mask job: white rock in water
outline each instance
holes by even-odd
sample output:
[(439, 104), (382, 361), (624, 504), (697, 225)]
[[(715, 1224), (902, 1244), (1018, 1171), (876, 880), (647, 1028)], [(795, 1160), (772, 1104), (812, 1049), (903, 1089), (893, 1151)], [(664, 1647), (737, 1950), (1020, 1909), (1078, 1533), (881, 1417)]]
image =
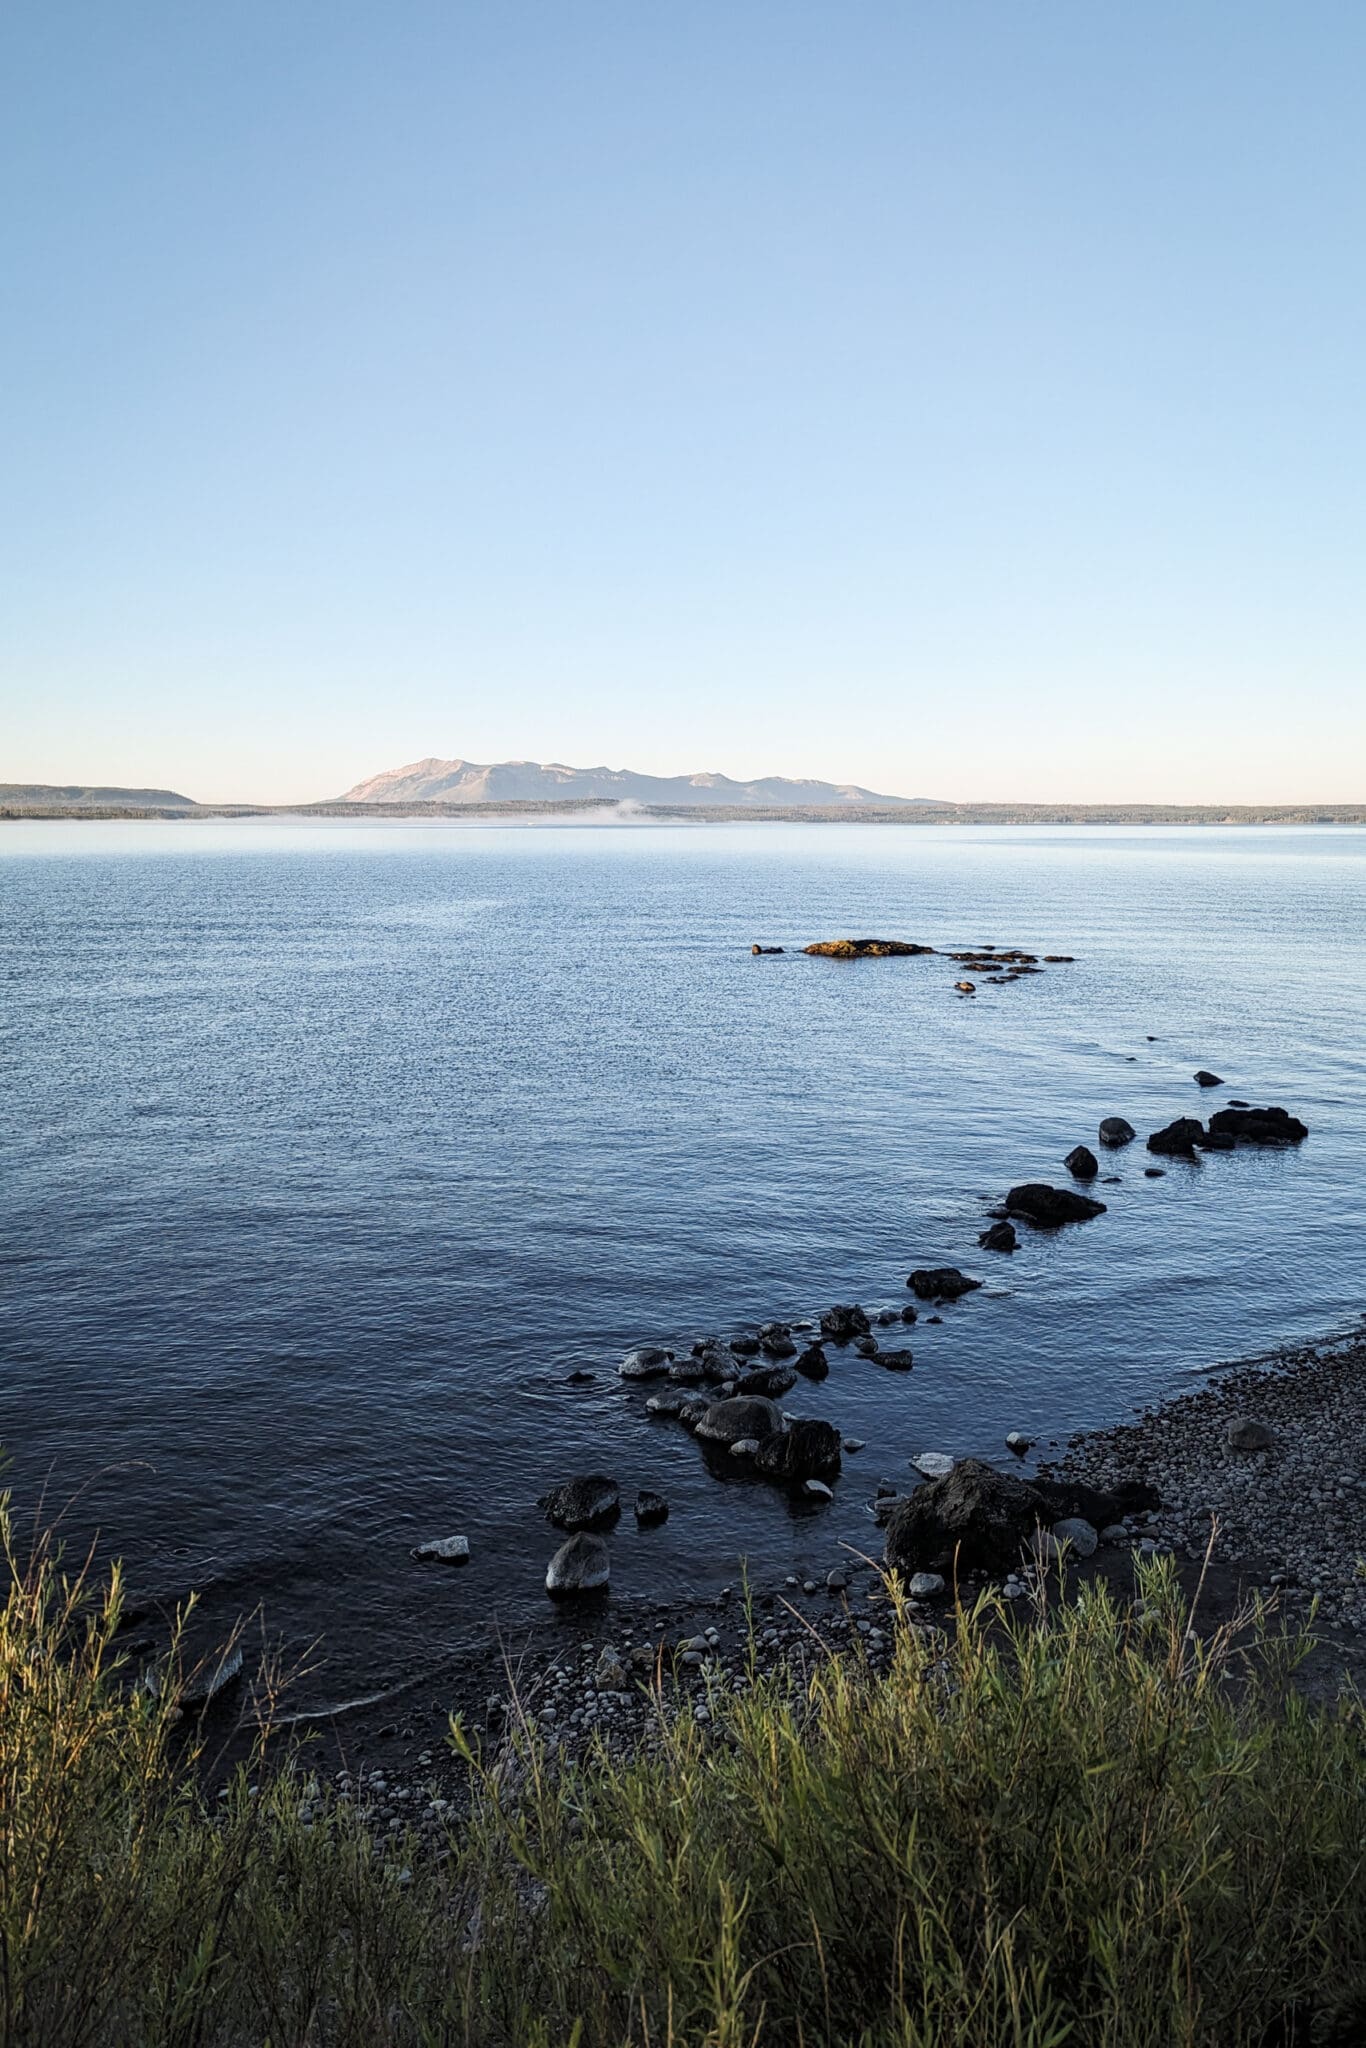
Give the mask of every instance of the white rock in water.
[(1011, 1431), (1005, 1439), (1006, 1447), (1016, 1454), (1023, 1456), (1032, 1448), (1032, 1440), (1021, 1431)]
[(440, 1539), (435, 1539), (416, 1546), (410, 1553), (415, 1561), (438, 1561), (452, 1563), (462, 1563), (469, 1560), (470, 1550), (468, 1538), (463, 1535), (455, 1535)]
[(804, 1482), (803, 1491), (809, 1497), (814, 1499), (833, 1500), (833, 1491), (825, 1482), (811, 1477)]
[(752, 1458), (757, 1452), (759, 1448), (759, 1440), (754, 1438), (743, 1438), (729, 1445), (730, 1455), (740, 1458)]
[(602, 1538), (580, 1532), (570, 1537), (553, 1556), (547, 1569), (545, 1582), (547, 1592), (554, 1594), (585, 1592), (607, 1586), (610, 1576), (610, 1553)]
[(619, 1368), (620, 1377), (631, 1380), (646, 1379), (659, 1376), (666, 1371), (673, 1360), (673, 1352), (656, 1347), (640, 1347), (627, 1354)]
[(909, 1462), (925, 1477), (935, 1480), (947, 1477), (955, 1467), (956, 1459), (946, 1454), (928, 1451), (917, 1455)]
[(929, 1572), (919, 1572), (911, 1576), (907, 1589), (910, 1597), (914, 1599), (932, 1598), (945, 1590), (945, 1580), (941, 1575)]
[(1079, 1556), (1088, 1557), (1094, 1554), (1099, 1542), (1097, 1531), (1089, 1521), (1079, 1518), (1064, 1518), (1052, 1525), (1051, 1535), (1056, 1545), (1067, 1543)]

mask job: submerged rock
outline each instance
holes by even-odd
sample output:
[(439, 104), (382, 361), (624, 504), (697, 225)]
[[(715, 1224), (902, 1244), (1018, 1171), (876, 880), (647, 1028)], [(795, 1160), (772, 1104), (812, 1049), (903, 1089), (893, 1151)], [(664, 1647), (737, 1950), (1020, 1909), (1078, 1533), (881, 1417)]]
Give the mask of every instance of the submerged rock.
[(640, 1527), (655, 1526), (665, 1521), (669, 1514), (669, 1502), (664, 1496), (651, 1490), (641, 1489), (637, 1494), (634, 1506), (635, 1519)]
[(1118, 1148), (1133, 1142), (1137, 1134), (1134, 1127), (1124, 1117), (1110, 1116), (1101, 1121), (1098, 1131), (1099, 1142), (1105, 1147)]
[(870, 1329), (869, 1319), (862, 1307), (857, 1305), (835, 1306), (824, 1312), (820, 1319), (820, 1334), (838, 1344), (847, 1344), (855, 1337), (868, 1334)]
[(436, 1561), (454, 1564), (468, 1562), (470, 1555), (470, 1545), (467, 1537), (463, 1535), (455, 1535), (444, 1538), (430, 1540), (414, 1547), (410, 1554), (415, 1561)]
[(617, 1481), (601, 1475), (591, 1475), (572, 1479), (549, 1492), (540, 1502), (547, 1519), (561, 1528), (572, 1531), (607, 1522), (620, 1512), (620, 1495)]
[(914, 1361), (913, 1353), (908, 1347), (881, 1349), (877, 1354), (877, 1362), (887, 1370), (907, 1372), (912, 1369)]
[(838, 959), (924, 955), (934, 953), (935, 949), (930, 946), (893, 940), (871, 938), (855, 939), (844, 938), (830, 941), (811, 943), (804, 948), (805, 954)]
[(879, 1350), (878, 1339), (869, 1334), (854, 1339), (853, 1347), (857, 1354), (866, 1358), (877, 1357)]
[(981, 1288), (982, 1282), (964, 1275), (956, 1266), (934, 1269), (917, 1269), (908, 1276), (907, 1285), (920, 1300), (937, 1302), (957, 1299), (966, 1293)]
[(1023, 1217), (1039, 1228), (1056, 1228), (1071, 1222), (1089, 1219), (1106, 1212), (1106, 1204), (1070, 1189), (1059, 1189), (1047, 1184), (1031, 1183), (1012, 1188), (1007, 1194), (1006, 1207), (1009, 1214)]
[(645, 1402), (646, 1413), (668, 1417), (679, 1417), (688, 1409), (696, 1404), (696, 1398), (681, 1389), (669, 1388), (651, 1396)]
[(569, 1538), (554, 1555), (547, 1568), (545, 1582), (547, 1592), (554, 1596), (565, 1596), (598, 1590), (607, 1586), (610, 1579), (610, 1555), (607, 1544), (601, 1537), (578, 1532)]
[(990, 1225), (988, 1229), (980, 1234), (978, 1240), (979, 1247), (992, 1252), (1008, 1254), (1012, 1253), (1017, 1249), (1018, 1237), (1014, 1226), (1008, 1221), (999, 1221)]
[(1224, 1085), (1221, 1077), (1205, 1069), (1201, 1069), (1196, 1072), (1193, 1078), (1201, 1088), (1217, 1087)]

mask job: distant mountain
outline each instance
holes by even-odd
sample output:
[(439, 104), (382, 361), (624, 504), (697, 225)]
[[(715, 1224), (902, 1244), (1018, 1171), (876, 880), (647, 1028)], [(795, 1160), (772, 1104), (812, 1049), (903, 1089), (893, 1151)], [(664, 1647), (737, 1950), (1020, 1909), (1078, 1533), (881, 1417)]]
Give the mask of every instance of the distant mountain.
[(165, 790), (76, 785), (0, 784), (0, 806), (23, 807), (175, 808), (196, 809), (194, 800), (175, 792)]
[(663, 777), (606, 768), (578, 769), (560, 764), (513, 761), (489, 765), (431, 758), (372, 777), (346, 792), (340, 802), (407, 803), (430, 801), (451, 804), (603, 798), (652, 804), (743, 807), (923, 804), (934, 800), (879, 795), (857, 785), (772, 777), (742, 783), (715, 772)]

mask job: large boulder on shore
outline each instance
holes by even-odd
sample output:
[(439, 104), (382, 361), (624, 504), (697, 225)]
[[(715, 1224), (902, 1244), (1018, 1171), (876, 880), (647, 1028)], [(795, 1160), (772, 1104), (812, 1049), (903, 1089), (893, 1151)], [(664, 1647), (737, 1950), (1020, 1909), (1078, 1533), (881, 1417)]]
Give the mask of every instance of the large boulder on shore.
[(1007, 1194), (1005, 1206), (1009, 1215), (1022, 1217), (1039, 1228), (1056, 1228), (1071, 1222), (1086, 1220), (1106, 1212), (1106, 1204), (1070, 1189), (1059, 1189), (1047, 1184), (1031, 1183), (1012, 1188)]
[(921, 1487), (895, 1504), (887, 1517), (885, 1552), (887, 1564), (905, 1574), (957, 1566), (964, 1570), (1005, 1570), (1015, 1565), (1037, 1528), (1079, 1516), (1097, 1528), (1121, 1520), (1124, 1516), (1160, 1504), (1156, 1490), (1141, 1482), (1126, 1482), (1107, 1492), (1078, 1481), (1037, 1479), (1028, 1482), (973, 1459), (963, 1459), (946, 1476)]
[(747, 1439), (761, 1440), (786, 1428), (782, 1413), (773, 1400), (757, 1396), (737, 1396), (709, 1403), (694, 1432), (702, 1440), (729, 1445)]
[(754, 1455), (754, 1469), (770, 1478), (796, 1483), (812, 1479), (828, 1480), (837, 1475), (841, 1467), (842, 1442), (839, 1431), (830, 1423), (820, 1419), (797, 1419), (781, 1432), (776, 1432), (761, 1440)]
[(968, 1292), (981, 1288), (982, 1282), (964, 1275), (956, 1266), (936, 1269), (917, 1269), (908, 1276), (907, 1285), (920, 1300), (936, 1301), (955, 1300)]
[(615, 1518), (620, 1510), (619, 1486), (615, 1480), (601, 1475), (591, 1475), (573, 1479), (557, 1487), (543, 1497), (540, 1503), (549, 1521), (565, 1530), (574, 1531), (605, 1523)]
[(812, 943), (803, 949), (806, 954), (839, 959), (851, 959), (932, 954), (936, 950), (931, 946), (894, 940), (872, 938), (844, 939)]
[(601, 1537), (585, 1533), (577, 1533), (569, 1538), (554, 1555), (547, 1569), (545, 1583), (547, 1592), (556, 1597), (590, 1592), (606, 1587), (610, 1578), (610, 1555), (607, 1544)]
[(1206, 1136), (1204, 1125), (1198, 1119), (1182, 1117), (1148, 1136), (1147, 1149), (1156, 1155), (1193, 1158), (1197, 1146), (1202, 1144)]
[(906, 1575), (925, 1570), (1009, 1569), (1016, 1564), (1036, 1525), (1053, 1520), (1033, 1486), (975, 1459), (962, 1459), (945, 1478), (925, 1484), (895, 1506), (888, 1521), (884, 1554), (888, 1566)]
[(1280, 1146), (1300, 1143), (1309, 1135), (1307, 1126), (1280, 1107), (1250, 1108), (1227, 1107), (1216, 1112), (1209, 1118), (1209, 1130), (1212, 1135), (1229, 1137), (1238, 1142)]

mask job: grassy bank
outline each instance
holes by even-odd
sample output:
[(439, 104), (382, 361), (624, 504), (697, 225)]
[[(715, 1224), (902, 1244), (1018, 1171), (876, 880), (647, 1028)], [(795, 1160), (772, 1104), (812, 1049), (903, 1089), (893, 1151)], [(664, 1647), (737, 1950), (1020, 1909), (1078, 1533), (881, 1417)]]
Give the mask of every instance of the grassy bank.
[(709, 1730), (658, 1701), (667, 1736), (652, 1756), (555, 1775), (528, 1728), (494, 1761), (470, 1754), (472, 1808), (440, 1856), (396, 1836), (381, 1847), (269, 1737), (221, 1802), (202, 1795), (174, 1702), (133, 1686), (118, 1654), (119, 1588), (68, 1578), (48, 1550), (20, 1558), (4, 1525), (7, 1583), (0, 1653), (0, 2038), (11, 2044), (502, 2044), (698, 2044), (859, 2043), (871, 2048), (1280, 2043), (1366, 2039), (1366, 1779), (1360, 1706), (1313, 1711), (1286, 1687), (1287, 1650), (1269, 1636), (1244, 1668), (1226, 1637), (1199, 1645), (1172, 1586), (1154, 1578), (1138, 1621), (1100, 1593), (1017, 1626), (991, 1608), (963, 1621), (952, 1644), (906, 1630), (888, 1678), (833, 1662), (799, 1695), (763, 1679), (744, 1698), (717, 1697)]

